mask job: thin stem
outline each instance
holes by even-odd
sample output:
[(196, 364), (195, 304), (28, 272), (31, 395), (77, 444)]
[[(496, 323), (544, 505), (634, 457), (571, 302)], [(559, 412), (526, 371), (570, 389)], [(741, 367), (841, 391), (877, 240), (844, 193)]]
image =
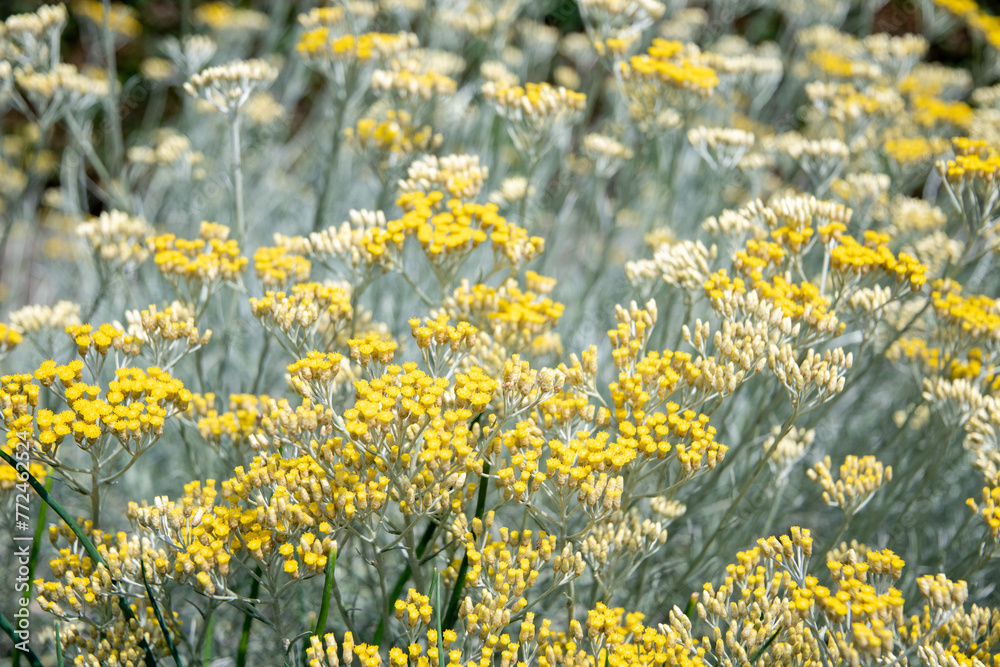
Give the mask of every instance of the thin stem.
[(326, 166), (323, 172), (323, 181), (317, 197), (317, 206), (313, 222), (313, 231), (317, 233), (322, 225), (325, 212), (329, 203), (328, 199), (332, 190), (332, 186), (339, 162), (338, 158), (341, 142), (342, 127), (346, 113), (346, 108), (349, 95), (345, 93), (339, 98), (334, 94), (334, 121), (332, 130), (332, 143)]
[(91, 518), (94, 528), (99, 528), (100, 508), (100, 464), (97, 456), (91, 451), (92, 466), (91, 469), (91, 488), (90, 492), (91, 506)]
[(773, 446), (765, 451), (749, 478), (742, 487), (736, 499), (730, 504), (720, 520), (716, 529), (705, 543), (697, 556), (690, 564), (682, 580), (686, 580), (689, 575), (693, 573), (700, 562), (708, 552), (710, 547), (723, 531), (730, 517), (752, 486), (767, 464), (772, 450), (790, 430), (797, 415), (796, 409), (785, 422), (780, 432), (776, 437)]
[(239, 112), (235, 111), (231, 113), (230, 121), (232, 152), (232, 176), (234, 191), (234, 221), (236, 228), (236, 235), (238, 242), (242, 245), (246, 242), (247, 232), (244, 210), (244, 190), (241, 151)]
[(120, 111), (117, 98), (118, 79), (114, 45), (114, 34), (109, 25), (111, 13), (111, 5), (110, 0), (103, 0), (103, 14), (102, 37), (107, 70), (107, 77), (109, 82), (108, 93), (105, 99), (105, 109), (107, 129), (111, 137), (110, 169), (120, 183), (122, 175), (124, 151), (124, 145)]

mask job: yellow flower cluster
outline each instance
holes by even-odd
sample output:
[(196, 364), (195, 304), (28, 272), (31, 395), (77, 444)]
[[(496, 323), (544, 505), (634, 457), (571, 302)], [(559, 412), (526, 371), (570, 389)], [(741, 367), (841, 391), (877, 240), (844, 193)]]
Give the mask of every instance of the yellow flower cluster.
[(388, 92), (393, 93), (405, 99), (413, 97), (423, 100), (428, 100), (434, 95), (442, 96), (455, 94), (457, 87), (457, 83), (449, 77), (430, 70), (421, 72), (421, 67), (418, 61), (412, 59), (401, 62), (397, 60), (392, 61), (390, 70), (375, 70), (372, 74), (371, 88), (378, 92)]
[(981, 505), (973, 498), (967, 499), (967, 504), (972, 512), (982, 517), (991, 538), (995, 541), (1000, 540), (1000, 472), (991, 479), (986, 479), (987, 485), (982, 488)]
[[(279, 565), (282, 572), (293, 580), (323, 572), (328, 558), (336, 552), (336, 542), (330, 536), (338, 525), (355, 514), (353, 501), (348, 511), (348, 493), (365, 510), (370, 500), (374, 503), (384, 502), (384, 494), (368, 497), (364, 483), (360, 484), (360, 497), (339, 484), (340, 480), (329, 480), (321, 467), (309, 455), (291, 459), (273, 455), (268, 457), (255, 457), (248, 468), (237, 467), (233, 476), (216, 489), (215, 481), (193, 482), (185, 486), (183, 500), (174, 502), (160, 496), (152, 507), (129, 503), (128, 514), (138, 531), (162, 541), (169, 555), (156, 563), (161, 573), (179, 582), (187, 582), (208, 596), (227, 596), (231, 559), (244, 552), (261, 566)], [(353, 476), (344, 472), (343, 479)]]
[(323, 353), (313, 349), (306, 356), (287, 366), (290, 385), (293, 391), (309, 401), (315, 401), (324, 407), (331, 408), (334, 401), (333, 392), (343, 357), (337, 352)]
[(702, 97), (709, 97), (719, 82), (718, 74), (712, 68), (698, 63), (697, 59), (698, 53), (693, 53), (684, 43), (656, 38), (645, 54), (634, 56), (627, 62), (619, 63), (620, 72), (626, 81), (636, 80), (693, 92)]
[(212, 330), (199, 331), (192, 316), (179, 303), (159, 310), (153, 305), (142, 311), (128, 311), (127, 316), (131, 338), (143, 347), (148, 348), (147, 355), (156, 366), (169, 370), (187, 354), (208, 344), (212, 335)]
[[(471, 285), (465, 279), (445, 303), (446, 310), (456, 319), (469, 321), (486, 333), (510, 352), (533, 350), (541, 354), (561, 348), (556, 337), (551, 332), (564, 312), (564, 305), (530, 289), (522, 290), (514, 279), (509, 279), (498, 287), (492, 287), (479, 283)], [(542, 282), (533, 287), (550, 287)]]
[[(65, 524), (49, 527), (49, 538), (55, 546), (64, 538), (69, 544), (58, 549), (58, 556), (49, 561), (54, 581), (39, 578), (34, 581), (38, 592), (36, 599), (41, 609), (65, 621), (61, 631), (62, 650), (65, 657), (80, 665), (137, 665), (144, 662), (145, 644), (155, 657), (162, 659), (171, 655), (167, 640), (152, 607), (140, 602), (130, 604), (134, 620), (127, 620), (115, 598), (123, 592), (147, 601), (141, 582), (145, 579), (153, 587), (161, 587), (165, 580), (163, 568), (158, 566), (165, 560), (166, 552), (152, 548), (148, 542), (121, 532), (114, 534), (94, 529), (90, 521), (80, 521), (81, 526), (107, 565), (96, 563), (86, 555), (76, 537)], [(182, 631), (176, 614), (166, 616), (167, 630), (172, 634)]]
[(434, 190), (429, 192), (408, 192), (401, 195), (397, 202), (404, 213), (401, 218), (389, 221), (384, 225), (368, 225), (359, 243), (368, 254), (378, 259), (391, 250), (393, 254), (385, 260), (391, 265), (400, 263), (395, 257), (402, 250), (406, 237), (415, 236), (427, 257), (438, 268), (438, 277), (447, 286), (463, 260), (478, 246), (490, 240), (493, 253), (494, 270), (515, 269), (539, 256), (544, 251), (544, 239), (529, 235), (523, 227), (508, 221), (498, 213), (496, 204), (480, 204), (454, 199), (446, 199), (442, 192)]
[[(354, 644), (353, 634), (349, 630), (344, 636), (339, 648), (334, 633), (325, 634), (322, 640), (314, 635), (310, 637), (310, 645), (306, 650), (306, 655), (309, 660), (309, 667), (340, 667), (341, 660), (338, 654), (343, 655), (343, 664), (347, 666), (353, 665), (356, 657), (363, 667), (381, 667), (382, 663), (379, 647), (366, 644)], [(409, 658), (397, 647), (390, 650), (390, 665), (406, 667)], [(415, 664), (421, 667), (432, 667), (426, 656), (418, 656), (422, 648), (417, 644), (410, 644), (409, 653), (416, 660)], [(459, 667), (458, 663), (449, 662), (447, 667)], [(436, 631), (431, 630), (428, 634), (434, 633), (436, 638)], [(435, 656), (438, 649), (433, 649)], [(445, 647), (450, 644), (446, 640)]]
[(374, 363), (373, 368), (383, 368), (391, 362), (397, 346), (395, 341), (391, 339), (385, 340), (376, 332), (370, 332), (362, 338), (349, 339), (350, 358), (367, 370), (370, 364)]
[(962, 296), (962, 286), (951, 280), (934, 281), (930, 302), (933, 316), (926, 324), (923, 331), (913, 336), (900, 337), (887, 351), (887, 357), (895, 363), (904, 358), (916, 361), (931, 380), (961, 380), (973, 383), (969, 388), (986, 393), (996, 386), (995, 365), (1000, 356), (1000, 332), (1000, 304), (985, 295)]
[(481, 88), (485, 98), (494, 102), (499, 110), (506, 116), (518, 119), (529, 119), (534, 122), (542, 122), (553, 118), (575, 113), (584, 110), (587, 95), (559, 87), (554, 87), (547, 83), (527, 83), (523, 85), (506, 85), (500, 82), (489, 81)]
[(420, 318), (414, 318), (409, 321), (412, 335), (417, 342), (418, 348), (427, 349), (433, 345), (440, 346), (447, 345), (454, 352), (471, 347), (478, 329), (465, 322), (459, 322), (458, 327), (448, 324), (449, 319), (445, 313), (432, 320), (428, 318), (421, 322)]
[(972, 29), (984, 39), (994, 49), (1000, 50), (1000, 19), (982, 10), (976, 0), (933, 0), (935, 5), (964, 19)]
[[(773, 241), (750, 239), (734, 256), (734, 266), (751, 280), (747, 286), (738, 278), (730, 280), (724, 269), (712, 275), (705, 285), (706, 292), (714, 301), (730, 288), (740, 293), (746, 289), (756, 289), (761, 297), (779, 304), (785, 314), (796, 320), (802, 320), (821, 331), (842, 329), (834, 313), (828, 311), (829, 304), (849, 297), (861, 287), (860, 278), (875, 273), (894, 278), (894, 285), (906, 286), (912, 291), (919, 291), (925, 282), (927, 267), (905, 252), (894, 254), (887, 246), (889, 235), (865, 231), (863, 244), (844, 232), (853, 212), (842, 205), (806, 197), (791, 197), (767, 206), (757, 203), (739, 212), (753, 227), (755, 219), (764, 222)], [(807, 281), (797, 284), (788, 282), (782, 274), (786, 265), (798, 263), (818, 242), (822, 243), (832, 269), (832, 291), (828, 297), (823, 294), (825, 285), (815, 285)]]
[(832, 50), (826, 49), (817, 49), (810, 52), (807, 56), (807, 62), (813, 65), (823, 74), (830, 77), (853, 79), (862, 79), (875, 80), (881, 75), (881, 70), (877, 65), (863, 60), (851, 58)]
[(385, 112), (385, 120), (380, 121), (372, 117), (360, 118), (355, 128), (344, 129), (344, 135), (348, 141), (362, 149), (372, 150), (390, 157), (397, 158), (439, 146), (443, 139), (442, 135), (434, 132), (430, 125), (416, 126), (410, 112), (402, 109), (391, 109)]
[(900, 165), (925, 164), (932, 161), (934, 157), (944, 152), (948, 146), (947, 141), (939, 137), (928, 137), (920, 135), (912, 137), (903, 137), (886, 140), (883, 145), (883, 149), (887, 156)]
[(21, 342), (22, 338), (21, 334), (14, 328), (3, 323), (0, 323), (0, 359)]
[(441, 313), (434, 319), (426, 318), (423, 322), (418, 318), (413, 318), (409, 321), (412, 336), (416, 341), (425, 363), (435, 376), (445, 374), (461, 360), (477, 342), (478, 329), (467, 322), (461, 321), (456, 325), (450, 325), (447, 313)]
[(254, 262), (257, 275), (265, 287), (284, 288), (293, 283), (299, 283), (308, 280), (311, 269), (311, 262), (303, 256), (290, 252), (285, 247), (261, 247), (254, 253)]
[(991, 146), (983, 146), (981, 150), (974, 150), (962, 151), (956, 143), (956, 157), (951, 160), (937, 162), (938, 170), (945, 176), (950, 184), (960, 186), (966, 181), (980, 181), (991, 184), (995, 181), (1000, 170), (1000, 156)]
[[(598, 602), (595, 609), (588, 611), (585, 625), (587, 636), (593, 645), (595, 654), (601, 658), (603, 663), (611, 665), (630, 664), (667, 664), (669, 660), (664, 641), (657, 642), (651, 637), (647, 637), (641, 622), (644, 618), (644, 614), (637, 612), (626, 614), (622, 608), (609, 608), (602, 602)], [(631, 635), (642, 639), (642, 643), (638, 646), (626, 643), (626, 638)], [(627, 647), (631, 649), (624, 654), (620, 647)], [(651, 631), (650, 635), (657, 634)], [(625, 661), (626, 655), (629, 659)]]
[(219, 1), (210, 1), (199, 5), (194, 11), (194, 21), (196, 25), (204, 26), (218, 32), (235, 31), (259, 32), (267, 28), (270, 22), (267, 15), (261, 12), (245, 8), (235, 7), (230, 4)]
[(921, 127), (934, 127), (941, 124), (946, 124), (962, 128), (967, 127), (973, 119), (973, 109), (967, 104), (960, 101), (947, 101), (934, 97), (918, 95), (913, 98), (912, 103), (914, 107), (914, 119)]
[(326, 285), (314, 282), (294, 284), (290, 292), (267, 291), (263, 297), (250, 297), (251, 312), (271, 332), (280, 332), (296, 353), (302, 353), (307, 346), (316, 349), (324, 348), (332, 343), (343, 326), (353, 318), (354, 311), (351, 301), (351, 288), (345, 284)]
[(510, 531), (505, 527), (499, 528), (500, 540), (492, 540), (482, 525), (474, 524), (473, 530), (463, 535), (469, 566), (466, 581), (468, 586), (479, 589), (478, 602), (473, 602), (472, 596), (466, 596), (459, 607), (459, 618), (463, 620), (467, 636), (478, 638), (482, 648), (482, 660), (490, 661), (497, 647), (505, 655), (517, 655), (518, 647), (503, 631), (510, 623), (512, 616), (524, 610), (528, 603), (526, 592), (537, 584), (543, 568), (547, 565), (551, 568), (554, 585), (571, 581), (583, 574), (586, 566), (580, 554), (573, 552), (571, 543), (567, 543), (561, 552), (557, 550), (556, 536), (540, 531), (537, 536), (530, 530)]
[(77, 351), (81, 357), (85, 357), (92, 350), (102, 358), (106, 356), (110, 350), (132, 357), (139, 355), (142, 350), (143, 340), (109, 324), (105, 323), (96, 328), (89, 324), (69, 325), (65, 330), (77, 346)]
[(148, 248), (154, 255), (154, 260), (160, 273), (164, 275), (180, 296), (185, 299), (187, 305), (197, 312), (204, 303), (203, 287), (207, 286), (210, 294), (223, 282), (238, 280), (248, 264), (248, 259), (240, 255), (240, 248), (235, 240), (227, 240), (229, 228), (216, 223), (202, 222), (200, 230), (200, 238), (190, 240), (178, 238), (173, 234), (165, 234), (148, 238), (146, 242)]
[(421, 625), (426, 625), (430, 623), (433, 612), (429, 597), (422, 594), (410, 587), (405, 600), (397, 599), (394, 605), (395, 617), (399, 620), (404, 622), (410, 630)]
[(840, 508), (846, 516), (851, 516), (867, 504), (877, 490), (892, 479), (892, 466), (885, 467), (871, 455), (859, 457), (849, 454), (840, 468), (840, 477), (835, 482), (830, 471), (831, 461), (829, 455), (807, 472), (809, 478), (823, 488), (823, 499), (826, 504)]
[(983, 295), (962, 296), (962, 286), (953, 281), (936, 281), (931, 296), (932, 303), (939, 321), (953, 331), (955, 336), (969, 342), (977, 341), (994, 344), (1000, 340), (1000, 302)]
[[(712, 627), (715, 635), (701, 638), (701, 648), (721, 661), (746, 662), (754, 655), (765, 664), (786, 664), (817, 659), (823, 653), (835, 664), (874, 662), (932, 641), (950, 617), (960, 619), (955, 628), (957, 637), (963, 635), (969, 621), (960, 608), (966, 596), (965, 582), (951, 582), (942, 575), (919, 577), (917, 586), (928, 603), (924, 616), (905, 617), (903, 595), (892, 584), (899, 578), (904, 562), (892, 552), (868, 550), (861, 556), (852, 548), (826, 562), (834, 588), (821, 585), (817, 577), (807, 573), (814, 540), (808, 530), (793, 527), (788, 535), (758, 540), (758, 547), (737, 554), (737, 562), (728, 567), (725, 583), (718, 588), (706, 583), (697, 605), (698, 616)], [(981, 649), (970, 641), (971, 646), (953, 645), (953, 657), (971, 665), (969, 658)]]
[(418, 369), (415, 363), (408, 362), (401, 367), (390, 363), (383, 375), (375, 380), (355, 380), (356, 399), (354, 407), (344, 412), (345, 427), (348, 434), (367, 445), (378, 442), (386, 442), (391, 445), (401, 445), (403, 441), (401, 426), (425, 421), (424, 417), (433, 418), (441, 414), (441, 403), (449, 382), (444, 378), (432, 378)]
[[(82, 365), (57, 366), (52, 360), (46, 360), (35, 373), (35, 377), (43, 386), (53, 387), (57, 377), (64, 387), (61, 391), (71, 411), (55, 415), (47, 411), (39, 411), (36, 421), (40, 430), (39, 441), (46, 449), (59, 443), (66, 433), (64, 426), (68, 425), (77, 443), (82, 447), (90, 447), (104, 434), (113, 434), (128, 451), (142, 450), (162, 435), (165, 420), (186, 410), (192, 397), (180, 381), (156, 367), (148, 367), (146, 371), (136, 368), (120, 368), (115, 371), (116, 379), (109, 382), (103, 398), (100, 397), (101, 387), (77, 380)], [(72, 424), (65, 418), (72, 414)]]
[(358, 35), (350, 34), (336, 36), (324, 24), (307, 31), (300, 37), (296, 50), (303, 58), (315, 60), (369, 61), (377, 57), (385, 58), (402, 53), (417, 46), (418, 40), (415, 34), (403, 32), (393, 34), (372, 32)]
[[(108, 29), (131, 39), (138, 37), (142, 31), (142, 26), (138, 19), (136, 9), (120, 3), (110, 3), (110, 11), (106, 17)], [(104, 8), (104, 3), (99, 0), (76, 0), (72, 6), (74, 13), (91, 21), (98, 29), (102, 29), (105, 21)]]

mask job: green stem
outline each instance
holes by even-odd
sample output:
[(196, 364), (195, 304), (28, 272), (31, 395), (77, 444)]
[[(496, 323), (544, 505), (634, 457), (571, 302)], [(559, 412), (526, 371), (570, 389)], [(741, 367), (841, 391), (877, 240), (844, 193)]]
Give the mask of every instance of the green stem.
[[(451, 594), (443, 627), (451, 630), (457, 621), (458, 609), (468, 570), (468, 552), (463, 557), (455, 584)], [(486, 480), (490, 470), (490, 465), (488, 461), (483, 463), (483, 472), (478, 491), (475, 517), (482, 520), (484, 514), (488, 487)]]
[[(21, 655), (26, 655), (30, 664), (34, 667), (44, 667), (30, 646), (24, 651), (12, 647), (13, 659), (12, 665), (16, 665), (18, 660)], [(8, 619), (2, 614), (0, 614), (0, 627), (10, 638), (15, 647), (18, 642), (18, 638), (15, 634), (15, 629)]]
[(183, 667), (177, 652), (176, 646), (170, 633), (166, 625), (152, 589), (148, 582), (145, 567), (144, 555), (140, 553), (140, 565), (143, 584), (149, 601), (153, 609), (157, 621), (160, 627), (172, 657), (177, 667)]
[[(438, 526), (437, 522), (431, 522), (428, 526), (416, 548), (416, 554), (418, 559), (422, 557), (433, 538), (435, 531)], [(412, 573), (411, 565), (407, 563), (392, 590), (392, 600), (399, 599), (402, 594), (404, 588)], [(379, 645), (384, 635), (385, 625), (385, 618), (381, 618), (373, 640), (373, 645)]]
[(434, 605), (436, 626), (438, 655), (439, 665), (444, 655), (442, 631), (442, 623), (440, 606), (441, 602), (440, 587), (441, 589), (440, 575), (436, 567), (433, 572), (432, 586), (435, 603)]
[[(27, 583), (27, 587), (24, 597), (30, 599), (32, 596), (32, 587), (34, 579), (34, 574), (37, 562), (48, 506), (44, 503), (40, 508), (29, 556)], [(21, 652), (15, 651), (13, 655), (12, 667), (19, 667), (20, 662)], [(46, 480), (45, 490), (50, 492), (53, 481), (53, 477), (49, 476)]]
[(764, 452), (748, 480), (742, 487), (737, 497), (727, 508), (716, 529), (705, 543), (697, 556), (690, 564), (682, 580), (686, 580), (688, 575), (692, 574), (700, 562), (708, 552), (710, 547), (723, 531), (730, 517), (752, 486), (767, 464), (772, 450), (790, 430), (797, 415), (797, 409), (787, 419), (771, 448)]
[(335, 568), (337, 556), (337, 551), (335, 546), (328, 558), (324, 583), (323, 596), (314, 634), (321, 637), (325, 632), (326, 625), (330, 602), (335, 584)]
[(333, 124), (332, 141), (328, 162), (324, 171), (322, 185), (317, 198), (317, 207), (314, 217), (312, 231), (316, 232), (320, 230), (329, 201), (330, 191), (339, 163), (338, 159), (341, 142), (341, 137), (348, 99), (348, 94), (344, 92), (342, 100), (334, 97), (335, 112), (335, 120)]
[(55, 639), (56, 661), (57, 667), (64, 667), (60, 631), (60, 625), (57, 620), (55, 624)]
[(247, 230), (244, 211), (244, 188), (242, 166), (240, 138), (240, 127), (238, 111), (232, 113), (230, 121), (232, 152), (232, 175), (234, 191), (234, 220), (236, 228), (236, 238), (241, 245), (246, 244)]
[[(247, 613), (244, 617), (236, 662), (236, 667), (246, 667), (247, 652), (251, 628), (253, 621), (253, 617)], [(258, 598), (260, 587), (260, 578), (263, 574), (261, 569), (258, 565), (252, 578), (249, 598), (252, 600)]]
[(214, 632), (214, 620), (215, 622), (214, 610), (209, 615), (204, 635), (204, 642), (202, 650), (202, 667), (209, 667), (212, 661), (213, 638)]

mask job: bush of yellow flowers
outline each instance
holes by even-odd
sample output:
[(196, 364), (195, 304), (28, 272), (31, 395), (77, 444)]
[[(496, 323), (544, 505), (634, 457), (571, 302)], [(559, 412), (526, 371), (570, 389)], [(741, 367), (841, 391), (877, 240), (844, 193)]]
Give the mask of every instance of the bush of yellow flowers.
[(969, 0), (542, 0), (385, 0), (141, 3), (77, 0), (67, 4), (5, 3), (0, 28), (0, 654), (16, 666), (577, 666), (1000, 667), (1000, 20)]

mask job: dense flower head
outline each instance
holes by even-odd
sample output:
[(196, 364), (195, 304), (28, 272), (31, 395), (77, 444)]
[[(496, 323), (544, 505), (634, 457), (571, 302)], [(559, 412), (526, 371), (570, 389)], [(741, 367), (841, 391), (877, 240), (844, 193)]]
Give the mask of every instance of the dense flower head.
[(62, 32), (67, 22), (68, 13), (64, 4), (52, 5), (44, 4), (34, 12), (14, 14), (7, 17), (0, 25), (0, 54), (5, 59), (22, 66), (36, 66), (49, 67), (52, 55), (49, 48)]
[(368, 61), (374, 58), (384, 58), (399, 54), (416, 47), (418, 42), (416, 34), (403, 32), (393, 34), (373, 32), (358, 35), (350, 34), (338, 35), (331, 32), (327, 26), (321, 25), (307, 31), (300, 37), (296, 50), (303, 58), (320, 60), (324, 59), (346, 61)]
[(125, 262), (132, 260), (141, 262), (150, 254), (144, 244), (145, 237), (153, 230), (144, 218), (130, 216), (122, 211), (105, 211), (99, 216), (77, 225), (77, 235), (84, 239), (101, 260)]
[(151, 360), (158, 366), (167, 369), (171, 368), (188, 354), (208, 344), (212, 336), (212, 329), (201, 331), (196, 325), (193, 314), (181, 304), (175, 303), (159, 310), (153, 303), (147, 309), (127, 311), (126, 316), (128, 323), (128, 335), (143, 347)]
[(344, 129), (344, 136), (352, 143), (363, 149), (367, 149), (396, 158), (437, 147), (442, 142), (442, 135), (435, 133), (431, 125), (419, 125), (414, 122), (412, 114), (405, 109), (391, 109), (386, 111), (384, 121), (374, 117), (365, 117), (360, 119), (355, 128)]
[(846, 515), (851, 515), (868, 503), (874, 493), (884, 484), (892, 480), (892, 466), (885, 467), (872, 456), (857, 457), (850, 454), (840, 467), (840, 480), (834, 481), (830, 471), (831, 463), (829, 455), (808, 471), (809, 478), (823, 487), (823, 499), (827, 504), (839, 507)]
[(493, 101), (504, 114), (512, 117), (529, 119), (535, 122), (539, 122), (548, 118), (583, 110), (586, 99), (584, 94), (568, 90), (562, 87), (555, 88), (547, 83), (527, 83), (523, 85), (507, 86), (493, 82), (486, 82), (482, 91), (485, 98)]
[(217, 1), (210, 1), (199, 5), (194, 12), (194, 20), (196, 24), (206, 27), (216, 32), (239, 31), (255, 32), (263, 30), (269, 25), (269, 20), (266, 14), (255, 10), (234, 6), (225, 2)]
[(211, 108), (221, 113), (236, 114), (247, 104), (253, 94), (267, 87), (277, 78), (278, 70), (264, 60), (253, 59), (234, 61), (224, 65), (209, 67), (194, 75), (184, 85), (184, 90), (192, 97), (208, 102)]
[(78, 15), (87, 19), (100, 29), (107, 20), (108, 27), (111, 31), (133, 39), (141, 35), (142, 27), (137, 17), (137, 12), (132, 7), (119, 3), (110, 3), (110, 11), (105, 19), (104, 4), (98, 0), (76, 0), (72, 6), (73, 12)]
[(445, 305), (452, 317), (469, 321), (512, 351), (521, 350), (531, 346), (543, 349), (557, 342), (551, 338), (551, 331), (562, 316), (564, 305), (530, 289), (522, 289), (512, 278), (496, 288), (479, 283), (472, 285), (465, 281), (456, 289)]
[(110, 324), (104, 323), (95, 328), (89, 324), (70, 325), (64, 329), (76, 345), (80, 357), (86, 357), (91, 350), (102, 357), (106, 356), (111, 350), (133, 356), (139, 354), (143, 341)]
[(12, 326), (0, 322), (0, 354), (8, 352), (15, 347), (21, 342), (22, 337), (18, 330)]
[(342, 284), (323, 284), (316, 282), (294, 284), (290, 291), (266, 291), (263, 297), (250, 297), (250, 304), (253, 314), (267, 328), (283, 334), (299, 352), (310, 341), (316, 343), (331, 342), (346, 323), (351, 321), (354, 315), (350, 286)]
[(427, 192), (443, 188), (453, 197), (473, 200), (480, 191), (490, 172), (486, 166), (480, 166), (480, 160), (478, 156), (459, 154), (440, 157), (428, 155), (414, 161), (407, 169), (407, 178), (399, 181), (398, 188), (401, 194), (420, 191)]
[(634, 80), (673, 87), (694, 92), (702, 96), (710, 95), (719, 82), (716, 72), (710, 67), (698, 64), (697, 53), (693, 53), (679, 42), (655, 38), (646, 54), (634, 56), (627, 61), (620, 63), (620, 70), (625, 80)]
[(385, 92), (397, 95), (405, 99), (410, 97), (427, 100), (434, 96), (442, 96), (454, 94), (457, 88), (456, 82), (447, 76), (431, 70), (424, 71), (419, 62), (413, 59), (403, 61), (393, 60), (390, 64), (392, 68), (387, 70), (375, 69), (372, 74), (372, 89), (378, 92)]
[(168, 277), (175, 276), (187, 282), (198, 282), (209, 283), (220, 280), (232, 281), (237, 279), (246, 267), (248, 259), (240, 255), (240, 250), (235, 240), (227, 239), (228, 228), (218, 231), (223, 226), (207, 222), (202, 224), (200, 238), (190, 240), (177, 237), (173, 234), (164, 234), (147, 238), (146, 243), (160, 272)]
[(261, 247), (254, 253), (254, 262), (257, 275), (263, 285), (270, 287), (279, 287), (308, 280), (311, 268), (311, 262), (302, 256), (290, 252), (284, 247)]

